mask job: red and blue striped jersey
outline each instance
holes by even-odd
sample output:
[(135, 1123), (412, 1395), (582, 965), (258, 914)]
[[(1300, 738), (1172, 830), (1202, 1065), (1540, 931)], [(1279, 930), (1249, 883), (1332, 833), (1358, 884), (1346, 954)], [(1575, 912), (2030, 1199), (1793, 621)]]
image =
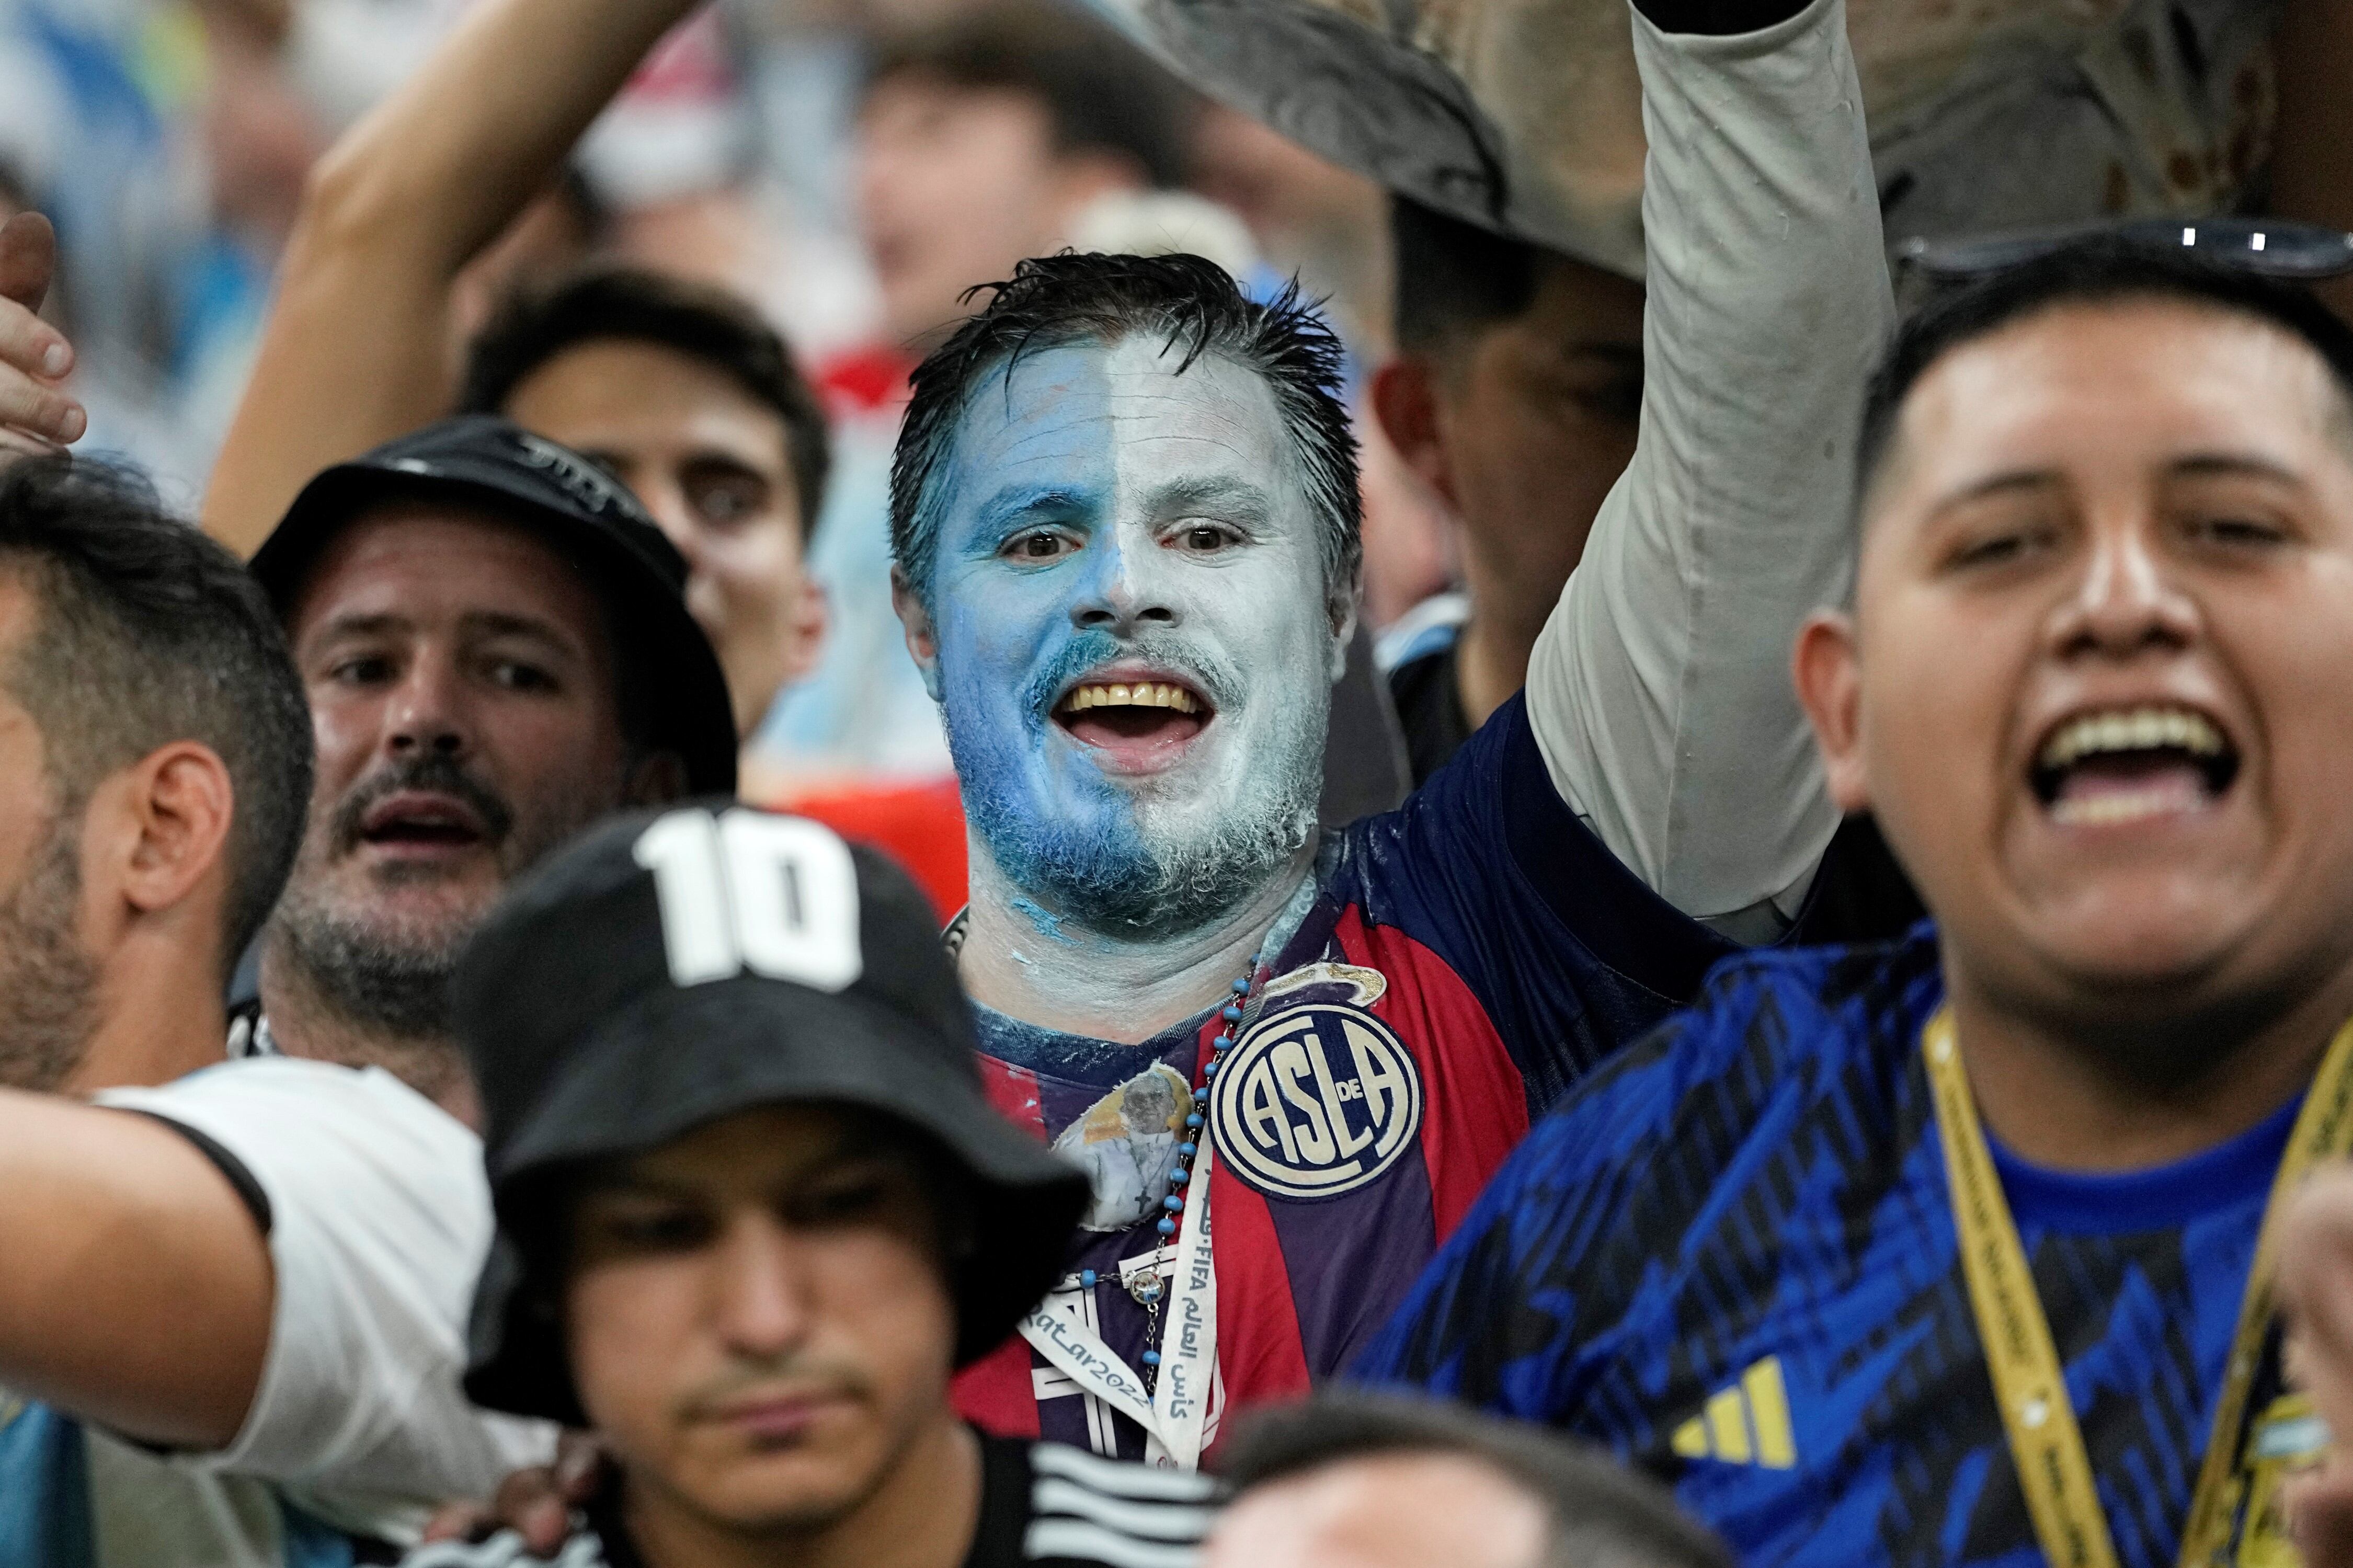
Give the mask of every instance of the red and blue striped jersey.
[[(1209, 1098), (1219, 1364), (1224, 1410), (1296, 1394), (1347, 1364), (1375, 1334), (1531, 1121), (1592, 1067), (1686, 1001), (1729, 943), (1665, 903), (1571, 813), (1551, 782), (1521, 700), (1514, 699), (1398, 810), (1354, 824), (1328, 843), (1318, 865), (1316, 901), (1273, 963)], [(1134, 1367), (1155, 1320), (1117, 1280), (1163, 1249), (1156, 1221), (1185, 1105), (1220, 1026), (1215, 1010), (1138, 1046), (1047, 1031), (983, 1012), (984, 1068), (998, 1107), (1092, 1172), (1097, 1195), (1067, 1262), (1113, 1282), (1085, 1294), (1089, 1325)], [(1008, 1436), (1044, 1436), (1134, 1458), (1144, 1451), (1144, 1435), (1016, 1338), (959, 1378), (958, 1404), (972, 1420)]]

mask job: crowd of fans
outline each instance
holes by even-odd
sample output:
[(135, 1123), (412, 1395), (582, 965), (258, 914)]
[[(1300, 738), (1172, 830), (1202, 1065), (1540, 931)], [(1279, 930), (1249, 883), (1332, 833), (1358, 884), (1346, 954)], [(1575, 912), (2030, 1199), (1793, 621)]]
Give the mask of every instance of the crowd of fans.
[[(2228, 103), (2234, 141), (2203, 163), (2086, 175), (2070, 149), (2161, 142), (2173, 119), (2015, 148), (2052, 102), (2012, 54), (1970, 92), (1884, 98), (1890, 37), (1934, 19), (1838, 0), (1635, 0), (1622, 14), (1641, 111), (1641, 273), (1372, 156), (1349, 173), (1262, 124), (1201, 38), (1316, 51), (1320, 84), (1385, 68), (1322, 7), (943, 0), (696, 7), (695, 0), (0, 0), (0, 1565), (918, 1568), (1719, 1568), (1740, 1565), (2353, 1568), (2353, 6), (2121, 6), (2082, 58), (2109, 102)], [(1543, 164), (1476, 74), (1431, 92), (1501, 170)], [(1473, 0), (1502, 36), (1572, 40), (1515, 0)], [(2066, 220), (1980, 233), (1972, 211)]]

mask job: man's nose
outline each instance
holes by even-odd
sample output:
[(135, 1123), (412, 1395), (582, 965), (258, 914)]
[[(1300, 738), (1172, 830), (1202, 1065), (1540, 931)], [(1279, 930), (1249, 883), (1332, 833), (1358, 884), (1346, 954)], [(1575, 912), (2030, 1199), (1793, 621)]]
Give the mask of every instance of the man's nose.
[(2074, 588), (2055, 611), (2052, 631), (2059, 649), (2127, 658), (2147, 648), (2185, 647), (2200, 634), (2200, 616), (2195, 600), (2186, 592), (2164, 557), (2158, 534), (2160, 522), (2152, 516), (2114, 520), (2094, 527)]
[(413, 659), (404, 675), (387, 711), (385, 741), (387, 750), (397, 755), (418, 755), (429, 752), (459, 759), (470, 753), (470, 726), (466, 715), (462, 682), (453, 659), (429, 651)]
[(1087, 579), (1071, 609), (1071, 620), (1081, 628), (1129, 636), (1146, 626), (1174, 626), (1180, 618), (1157, 548), (1148, 537), (1136, 537), (1142, 531), (1109, 530), (1088, 546)]
[(715, 1246), (711, 1276), (709, 1308), (718, 1334), (732, 1352), (749, 1357), (772, 1357), (790, 1351), (805, 1338), (811, 1322), (806, 1276), (798, 1253), (799, 1244), (783, 1224), (765, 1213), (745, 1212), (731, 1220)]

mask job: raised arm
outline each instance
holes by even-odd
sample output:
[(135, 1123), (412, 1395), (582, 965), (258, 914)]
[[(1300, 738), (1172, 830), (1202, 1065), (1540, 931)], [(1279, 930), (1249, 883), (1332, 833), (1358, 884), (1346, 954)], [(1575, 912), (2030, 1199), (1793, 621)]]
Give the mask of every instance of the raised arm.
[(274, 1278), (261, 1227), (228, 1180), (189, 1139), (151, 1117), (0, 1089), (0, 1190), (9, 1194), (0, 1245), (0, 1385), (159, 1446), (222, 1448), (236, 1436), (255, 1397), (270, 1337)]
[(313, 472), (447, 412), (455, 380), (449, 345), (452, 285), (467, 264), (488, 247), (554, 178), (570, 149), (663, 33), (691, 9), (695, 0), (483, 0), (422, 70), (346, 134), (313, 171), (288, 250), (257, 366), (216, 465), (202, 512), (206, 530), (243, 554), (255, 549)]
[(1638, 451), (1601, 510), (1585, 553), (1533, 653), (1527, 686), (1532, 723), (1556, 787), (1623, 861), (1679, 908), (1745, 941), (1765, 940), (1787, 927), (1836, 821), (1788, 677), (1791, 640), (1804, 614), (1845, 594), (1851, 565), (1852, 446), (1862, 384), (1894, 324), (1865, 126), (1840, 0), (1645, 0), (1633, 23), (1649, 146), (1643, 210), (1647, 239), (1644, 396)]

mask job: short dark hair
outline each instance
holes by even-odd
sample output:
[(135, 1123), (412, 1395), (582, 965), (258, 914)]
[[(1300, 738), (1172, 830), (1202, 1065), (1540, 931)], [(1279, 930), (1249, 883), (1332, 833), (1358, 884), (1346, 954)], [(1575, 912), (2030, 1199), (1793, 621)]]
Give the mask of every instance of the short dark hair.
[(1065, 153), (1107, 153), (1130, 158), (1154, 187), (1173, 187), (1184, 178), (1183, 93), (1171, 77), (1134, 46), (1073, 5), (1030, 0), (1001, 0), (885, 39), (871, 58), (866, 91), (892, 78), (929, 78), (960, 89), (1010, 90), (1035, 98), (1048, 112), (1057, 150)]
[(825, 411), (784, 341), (748, 303), (726, 290), (638, 268), (597, 267), (540, 288), (524, 288), (510, 294), (470, 344), (458, 413), (501, 413), (519, 384), (550, 361), (581, 343), (613, 340), (656, 344), (724, 373), (784, 424), (805, 542), (817, 523), (831, 463)]
[(1238, 1492), (1353, 1458), (1379, 1455), (1426, 1454), (1458, 1456), (1489, 1465), (1541, 1503), (1549, 1518), (1545, 1568), (1733, 1568), (1732, 1554), (1710, 1531), (1681, 1512), (1665, 1487), (1619, 1464), (1605, 1454), (1526, 1424), (1504, 1421), (1431, 1399), (1340, 1390), (1252, 1415), (1225, 1448), (1217, 1467), (1229, 1491)]
[(1935, 298), (1905, 322), (1866, 391), (1856, 447), (1856, 505), (1861, 508), (1885, 458), (1903, 405), (1916, 384), (1947, 354), (2022, 320), (2070, 304), (2103, 305), (2138, 300), (2172, 300), (2264, 321), (2307, 343), (2329, 368), (2339, 391), (2353, 406), (2353, 329), (2304, 288), (2200, 258), (2192, 253), (2105, 235), (2070, 245)]
[(1020, 262), (1011, 280), (980, 287), (994, 291), (987, 308), (967, 320), (913, 373), (912, 397), (898, 441), (892, 476), (891, 522), (893, 556), (920, 601), (930, 607), (939, 516), (933, 489), (964, 414), (977, 389), (1001, 366), (1008, 373), (1027, 352), (1083, 342), (1114, 344), (1132, 335), (1156, 335), (1182, 354), (1180, 372), (1206, 354), (1220, 355), (1264, 377), (1277, 403), (1321, 527), (1320, 549), (1326, 595), (1336, 614), (1353, 597), (1362, 554), (1356, 443), (1341, 393), (1343, 350), (1337, 337), (1292, 283), (1272, 301), (1253, 301), (1218, 264), (1198, 257), (1065, 253)]
[(29, 587), (39, 607), (34, 626), (0, 677), (38, 726), (62, 806), (77, 814), (100, 779), (175, 741), (193, 740), (215, 751), (227, 768), (235, 795), (220, 966), (225, 979), (276, 903), (303, 836), (313, 776), (313, 735), (305, 694), (272, 606), (261, 587), (227, 551), (162, 507), (150, 485), (132, 470), (83, 459), (37, 457), (0, 470), (0, 561)]
[(1549, 253), (1541, 247), (1486, 230), (1395, 194), (1389, 198), (1395, 279), (1394, 332), (1398, 347), (1408, 353), (1429, 354), (1441, 352), (1477, 332), (1523, 315), (1533, 307)]

